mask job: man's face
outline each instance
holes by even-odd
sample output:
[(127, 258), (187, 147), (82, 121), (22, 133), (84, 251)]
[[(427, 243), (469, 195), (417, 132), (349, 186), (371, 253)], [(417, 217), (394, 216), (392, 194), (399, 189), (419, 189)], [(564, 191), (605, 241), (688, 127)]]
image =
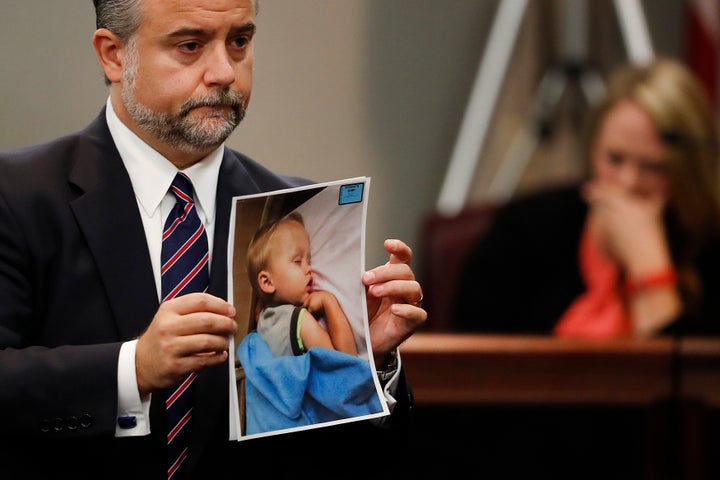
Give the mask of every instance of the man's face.
[(125, 47), (125, 61), (123, 70), (122, 99), (136, 133), (162, 153), (167, 154), (168, 149), (191, 154), (205, 155), (225, 141), (244, 116), (251, 95), (253, 60), (252, 40), (255, 30), (255, 12), (252, 0), (143, 0), (140, 5), (142, 20), (140, 28)]

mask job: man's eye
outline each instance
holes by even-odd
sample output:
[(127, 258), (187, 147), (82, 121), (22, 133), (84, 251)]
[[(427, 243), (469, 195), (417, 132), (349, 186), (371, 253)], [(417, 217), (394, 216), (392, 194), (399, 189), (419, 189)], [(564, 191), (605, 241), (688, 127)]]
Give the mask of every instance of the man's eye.
[(249, 38), (245, 36), (241, 36), (233, 39), (231, 43), (232, 43), (234, 47), (239, 48), (244, 48), (249, 42)]
[(186, 51), (193, 52), (199, 49), (199, 44), (196, 42), (189, 42), (181, 45), (180, 48)]

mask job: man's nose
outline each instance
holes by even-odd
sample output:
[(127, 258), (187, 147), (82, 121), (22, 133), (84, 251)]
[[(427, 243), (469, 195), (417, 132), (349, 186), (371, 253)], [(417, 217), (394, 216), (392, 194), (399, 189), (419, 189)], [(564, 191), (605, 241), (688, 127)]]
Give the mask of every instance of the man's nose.
[(223, 44), (212, 49), (208, 58), (204, 78), (206, 84), (212, 86), (212, 85), (229, 86), (235, 81), (235, 76), (234, 61)]

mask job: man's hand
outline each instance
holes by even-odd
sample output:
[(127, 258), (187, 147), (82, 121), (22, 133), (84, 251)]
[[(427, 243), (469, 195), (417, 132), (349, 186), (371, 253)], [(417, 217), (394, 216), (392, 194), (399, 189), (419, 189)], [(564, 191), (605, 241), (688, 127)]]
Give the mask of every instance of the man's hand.
[(204, 293), (192, 293), (162, 303), (148, 328), (138, 339), (135, 362), (138, 386), (141, 395), (145, 395), (156, 389), (165, 388), (178, 383), (190, 373), (225, 362), (228, 357), (229, 337), (235, 333), (237, 325), (234, 320), (235, 308), (223, 299)]
[(404, 242), (394, 239), (384, 241), (384, 247), (390, 255), (389, 261), (385, 264), (368, 271), (361, 278), (366, 287), (370, 337), (376, 363), (380, 362), (427, 320), (427, 313), (421, 306), (423, 294), (420, 284), (415, 280), (415, 276), (410, 266), (412, 251)]

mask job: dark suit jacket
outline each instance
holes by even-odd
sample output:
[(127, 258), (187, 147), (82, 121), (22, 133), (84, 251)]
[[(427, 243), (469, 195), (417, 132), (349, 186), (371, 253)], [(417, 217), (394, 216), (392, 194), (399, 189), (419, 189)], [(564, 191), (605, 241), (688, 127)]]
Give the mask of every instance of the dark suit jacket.
[[(502, 208), (488, 232), (482, 237), (469, 255), (461, 278), (454, 323), (462, 330), (501, 333), (549, 334), (560, 317), (578, 295), (586, 290), (579, 268), (579, 250), (580, 240), (588, 209), (576, 185), (550, 188), (517, 197)], [(705, 291), (698, 313), (682, 316), (668, 328), (665, 333), (720, 334), (720, 239), (712, 239), (695, 262)]]
[[(49, 478), (63, 472), (69, 478), (165, 478), (163, 411), (153, 396), (151, 436), (115, 439), (118, 353), (121, 343), (141, 335), (159, 306), (143, 227), (131, 182), (110, 135), (103, 111), (85, 130), (39, 146), (0, 155), (0, 393), (0, 478)], [(211, 478), (212, 472), (229, 474), (266, 456), (297, 453), (311, 438), (322, 453), (322, 443), (339, 446), (343, 439), (385, 433), (367, 422), (256, 441), (228, 442), (228, 369), (223, 366), (202, 371), (198, 376), (190, 465), (197, 478)], [(217, 190), (217, 215), (209, 293), (227, 297), (227, 246), (231, 197), (300, 185), (304, 180), (274, 174), (242, 154), (226, 148), (220, 171)]]

